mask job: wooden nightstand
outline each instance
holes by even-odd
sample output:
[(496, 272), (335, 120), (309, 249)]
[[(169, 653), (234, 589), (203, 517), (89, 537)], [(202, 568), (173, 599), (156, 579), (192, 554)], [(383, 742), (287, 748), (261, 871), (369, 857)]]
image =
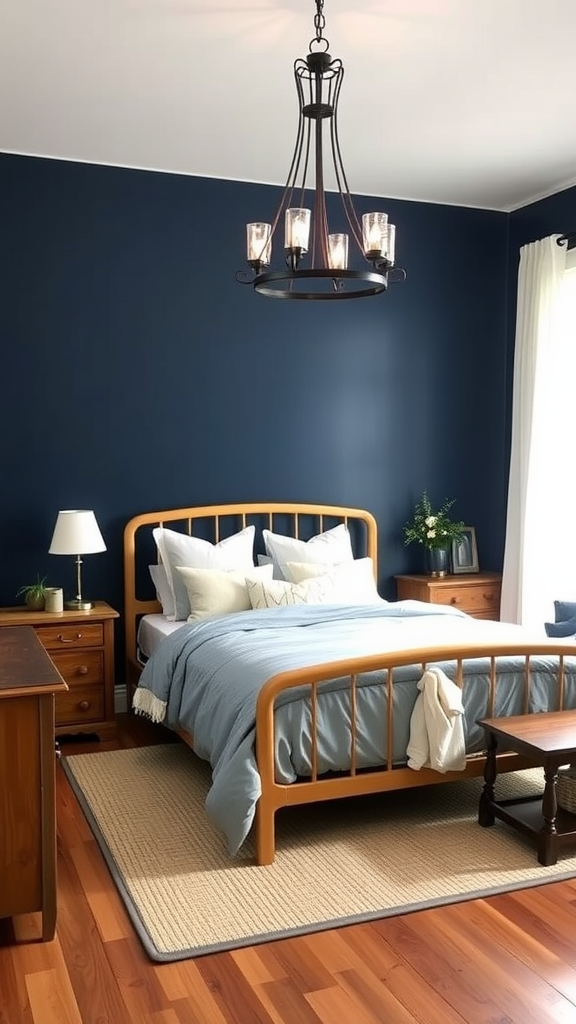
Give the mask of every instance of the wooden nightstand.
[(82, 611), (64, 611), (60, 613), (36, 612), (21, 607), (0, 609), (0, 627), (25, 625), (32, 626), (55, 666), (68, 685), (69, 691), (56, 695), (56, 734), (97, 733), (100, 737), (111, 736), (115, 731), (114, 686), (114, 620), (120, 614), (104, 602), (95, 602), (93, 609)]
[(427, 603), (451, 605), (476, 618), (499, 620), (502, 575), (491, 571), (471, 574), (449, 575), (442, 577), (435, 577), (424, 575), (396, 575), (398, 600), (409, 599), (419, 600)]

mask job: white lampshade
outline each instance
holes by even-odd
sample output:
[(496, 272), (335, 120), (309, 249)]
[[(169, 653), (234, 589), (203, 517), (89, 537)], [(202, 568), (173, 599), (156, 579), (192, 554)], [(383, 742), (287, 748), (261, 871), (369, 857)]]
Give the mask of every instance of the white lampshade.
[(101, 552), (107, 550), (93, 511), (83, 510), (65, 510), (59, 511), (49, 550), (51, 554), (75, 555)]

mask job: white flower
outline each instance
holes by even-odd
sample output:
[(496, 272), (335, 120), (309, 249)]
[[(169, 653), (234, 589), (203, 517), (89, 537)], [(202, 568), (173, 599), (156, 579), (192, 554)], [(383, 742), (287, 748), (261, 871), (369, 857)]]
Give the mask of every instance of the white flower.
[(432, 516), (428, 516), (425, 520), (425, 525), (429, 528), (431, 528), (435, 526), (437, 520), (437, 516), (431, 515)]
[(436, 537), (436, 531), (434, 530), (428, 530), (426, 536), (431, 539)]

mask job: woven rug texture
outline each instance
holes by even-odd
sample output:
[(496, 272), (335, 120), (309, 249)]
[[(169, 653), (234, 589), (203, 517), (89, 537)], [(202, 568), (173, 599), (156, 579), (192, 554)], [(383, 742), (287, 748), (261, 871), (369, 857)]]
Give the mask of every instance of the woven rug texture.
[[(482, 779), (469, 779), (406, 791), (286, 809), (277, 814), (277, 851), (274, 865), (256, 867), (251, 835), (238, 856), (230, 860), (223, 836), (210, 824), (203, 806), (210, 779), (210, 768), (181, 743), (67, 756), (61, 762), (90, 824), (143, 945), (153, 960), (170, 961), (457, 901), (575, 876), (576, 856), (562, 855), (554, 867), (538, 865), (535, 848), (527, 839), (501, 821), (486, 830), (476, 823)], [(537, 769), (497, 778), (498, 798), (542, 792), (543, 772)]]

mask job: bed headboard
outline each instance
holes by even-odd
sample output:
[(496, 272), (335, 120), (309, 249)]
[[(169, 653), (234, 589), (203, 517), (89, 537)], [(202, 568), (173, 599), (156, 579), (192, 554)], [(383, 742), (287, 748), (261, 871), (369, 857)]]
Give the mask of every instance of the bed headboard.
[(158, 526), (165, 526), (191, 534), (196, 533), (215, 543), (249, 525), (256, 525), (256, 550), (258, 550), (259, 533), (262, 528), (305, 540), (342, 522), (349, 527), (355, 556), (370, 556), (373, 560), (375, 576), (378, 581), (377, 562), (377, 525), (374, 516), (365, 510), (338, 506), (294, 503), (267, 503), (263, 502), (189, 507), (141, 514), (129, 520), (124, 531), (124, 612), (127, 670), (127, 687), (136, 681), (140, 668), (137, 658), (136, 638), (138, 621), (142, 615), (162, 611), (157, 599), (148, 599), (138, 596), (146, 590), (151, 591), (151, 584), (145, 570), (151, 559), (157, 561), (151, 530)]

